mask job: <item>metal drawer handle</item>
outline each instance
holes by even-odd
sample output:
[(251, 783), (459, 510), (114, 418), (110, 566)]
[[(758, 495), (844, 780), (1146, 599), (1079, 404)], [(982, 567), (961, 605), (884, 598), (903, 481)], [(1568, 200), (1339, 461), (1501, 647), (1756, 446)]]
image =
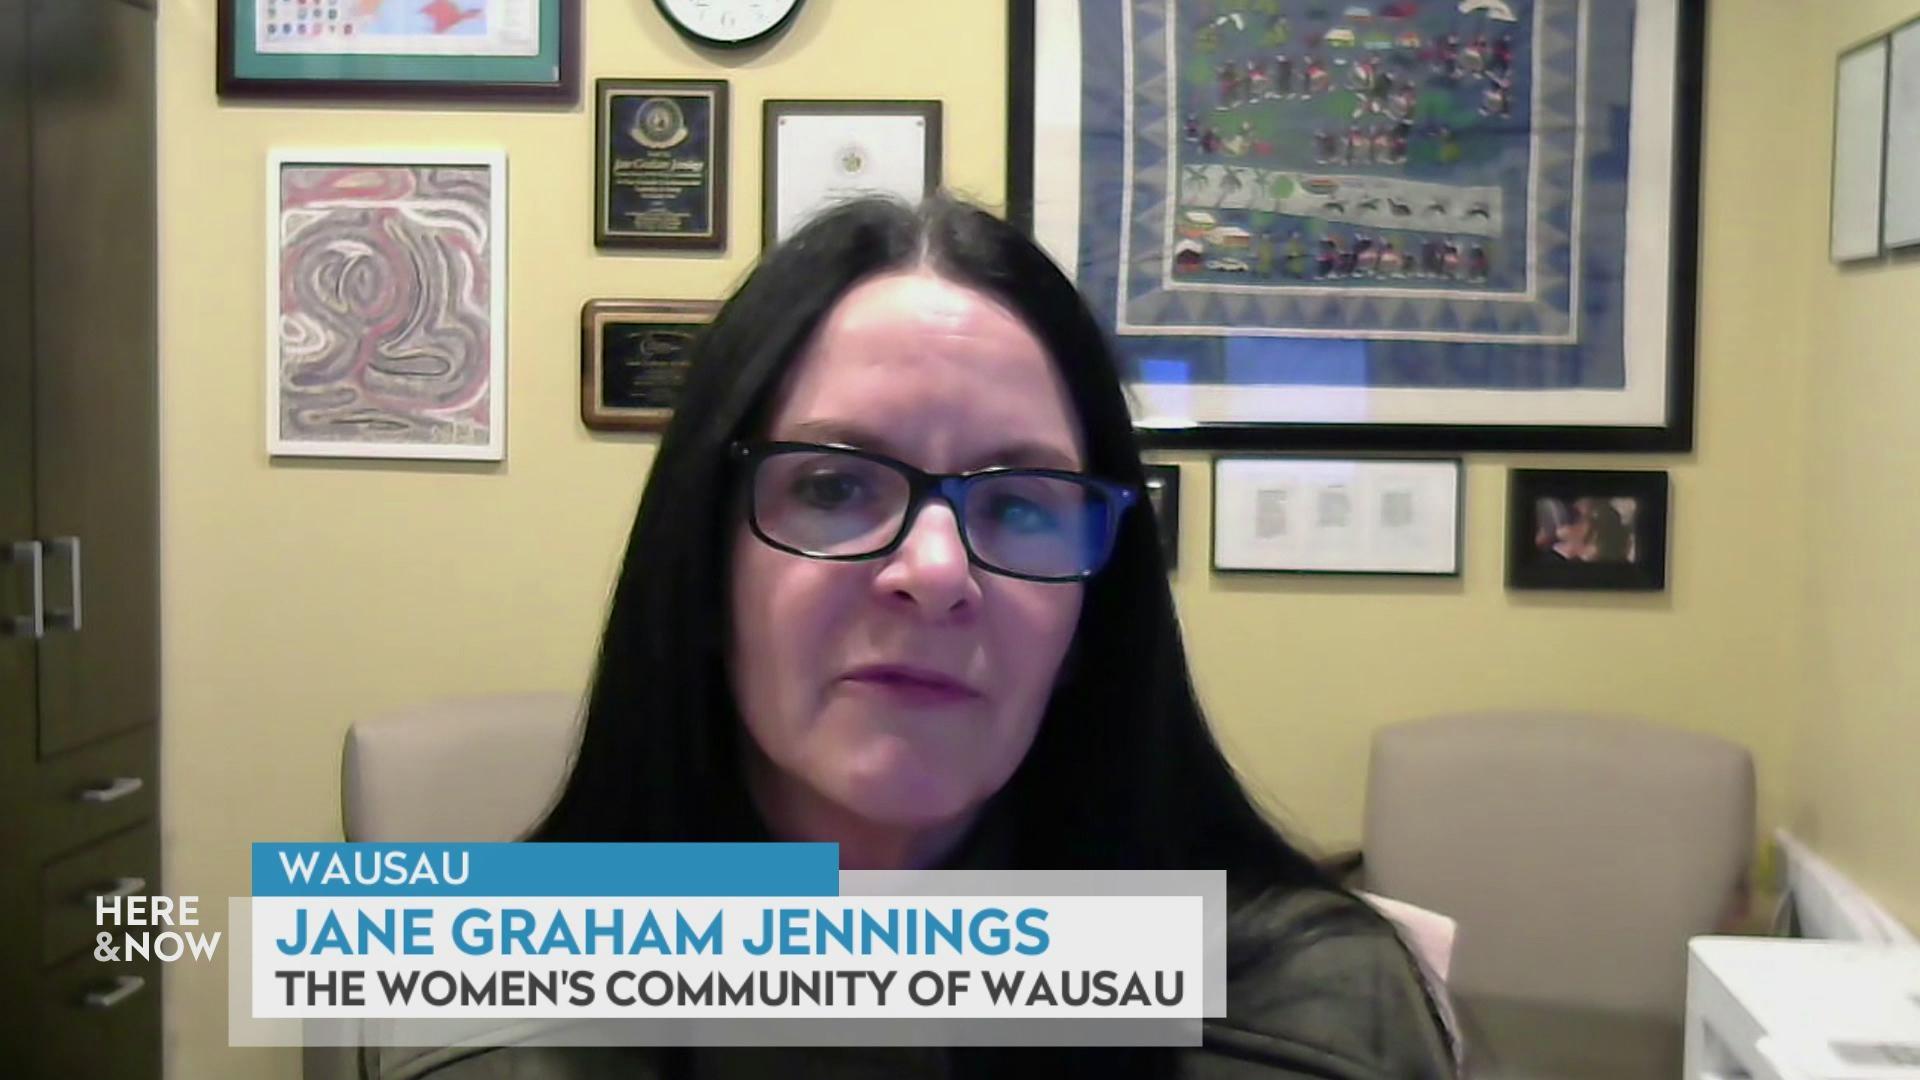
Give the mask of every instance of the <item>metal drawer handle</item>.
[(143, 788), (145, 782), (140, 777), (119, 777), (104, 785), (86, 789), (80, 792), (78, 797), (81, 801), (99, 805), (113, 802), (133, 794)]
[(54, 609), (46, 612), (45, 623), (52, 628), (78, 632), (82, 627), (82, 580), (81, 541), (76, 535), (51, 539), (49, 545), (55, 555), (65, 554), (69, 561), (69, 593), (70, 605), (67, 610)]
[(103, 898), (119, 898), (144, 892), (148, 883), (145, 878), (136, 876), (126, 876), (118, 879), (114, 884), (87, 891), (80, 896), (81, 901), (91, 901)]
[(145, 980), (142, 976), (122, 975), (116, 977), (113, 989), (90, 991), (83, 996), (82, 1003), (88, 1009), (102, 1010), (114, 1008), (144, 988)]
[(45, 633), (44, 592), (42, 547), (38, 541), (17, 541), (4, 549), (5, 561), (12, 563), (24, 563), (28, 566), (30, 614), (12, 616), (0, 621), (0, 629), (4, 629), (4, 636), (18, 636), (39, 640)]

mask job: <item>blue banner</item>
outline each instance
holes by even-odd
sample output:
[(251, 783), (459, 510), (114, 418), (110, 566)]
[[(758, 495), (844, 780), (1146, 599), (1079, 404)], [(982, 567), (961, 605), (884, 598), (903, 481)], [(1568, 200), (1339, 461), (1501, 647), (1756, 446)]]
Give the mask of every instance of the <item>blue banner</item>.
[(290, 897), (490, 896), (494, 897), (637, 896), (688, 897), (817, 897), (838, 895), (839, 873), (836, 843), (256, 843), (252, 845), (252, 895)]

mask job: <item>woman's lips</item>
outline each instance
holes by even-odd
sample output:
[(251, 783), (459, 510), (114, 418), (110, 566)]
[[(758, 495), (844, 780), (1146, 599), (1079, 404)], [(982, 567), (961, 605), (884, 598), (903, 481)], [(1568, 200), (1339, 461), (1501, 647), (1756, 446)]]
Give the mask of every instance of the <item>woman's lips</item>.
[(983, 695), (968, 684), (940, 673), (901, 665), (874, 665), (855, 669), (844, 676), (843, 680), (851, 685), (876, 692), (900, 704), (932, 706), (961, 704), (979, 699)]

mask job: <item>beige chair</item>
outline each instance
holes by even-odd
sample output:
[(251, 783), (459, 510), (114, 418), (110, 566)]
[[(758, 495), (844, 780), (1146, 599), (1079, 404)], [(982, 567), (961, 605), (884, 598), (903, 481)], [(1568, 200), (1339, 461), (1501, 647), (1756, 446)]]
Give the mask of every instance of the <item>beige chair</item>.
[(1450, 915), (1459, 924), (1448, 982), (1486, 1075), (1632, 1077), (1678, 1074), (1688, 938), (1723, 927), (1742, 899), (1755, 838), (1753, 765), (1748, 751), (1723, 740), (1622, 718), (1534, 712), (1449, 715), (1383, 729), (1374, 740), (1367, 795), (1362, 882), (1365, 889)]
[[(531, 692), (514, 694), (441, 699), (404, 708), (352, 725), (344, 741), (341, 772), (343, 831), (347, 841), (483, 842), (517, 840), (536, 824), (559, 790), (577, 741), (580, 695), (566, 692)], [(303, 1050), (302, 1074), (305, 1080), (354, 1080), (361, 1075), (359, 1052), (345, 1047), (311, 1046)]]
[(503, 841), (517, 839), (537, 822), (559, 790), (577, 740), (580, 695), (566, 692), (536, 692), (504, 695), (440, 699), (353, 724), (345, 739), (342, 763), (342, 810), (345, 839), (352, 841)]

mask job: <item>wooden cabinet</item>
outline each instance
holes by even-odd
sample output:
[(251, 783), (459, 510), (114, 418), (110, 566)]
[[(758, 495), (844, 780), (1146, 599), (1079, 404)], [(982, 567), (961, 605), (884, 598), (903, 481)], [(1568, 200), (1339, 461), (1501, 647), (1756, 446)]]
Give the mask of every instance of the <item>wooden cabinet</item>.
[(0, 1048), (0, 1070), (13, 1077), (160, 1077), (160, 978), (154, 965), (100, 963), (93, 958), (92, 896), (103, 891), (164, 892), (158, 876), (158, 621), (155, 198), (155, 16), (151, 4), (122, 0), (0, 0)]

